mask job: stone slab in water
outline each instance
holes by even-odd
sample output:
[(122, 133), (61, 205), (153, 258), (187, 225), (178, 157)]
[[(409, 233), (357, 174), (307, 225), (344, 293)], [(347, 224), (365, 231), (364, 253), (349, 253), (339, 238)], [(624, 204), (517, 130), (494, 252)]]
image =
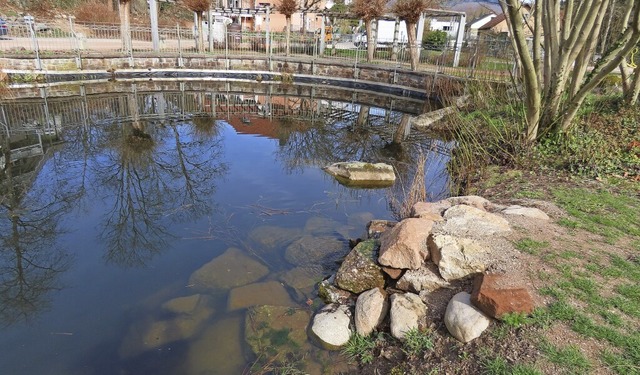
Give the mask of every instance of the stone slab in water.
[(250, 308), (247, 312), (245, 318), (245, 339), (251, 348), (254, 354), (258, 355), (270, 353), (269, 356), (279, 355), (282, 359), (287, 353), (298, 353), (303, 346), (307, 343), (307, 336), (306, 329), (310, 320), (310, 314), (305, 310), (289, 307), (281, 306), (263, 305)]
[(190, 374), (224, 375), (233, 374), (241, 374), (245, 365), (245, 360), (242, 347), (242, 329), (243, 321), (239, 316), (225, 319), (219, 321), (204, 331), (199, 339), (191, 344), (189, 347), (185, 362), (182, 369), (175, 373)]
[(334, 176), (340, 182), (344, 184), (351, 185), (376, 186), (388, 186), (392, 185), (396, 178), (395, 173), (392, 166), (382, 163), (368, 163), (351, 161), (353, 162), (343, 162), (335, 163), (323, 168), (326, 172)]
[(266, 249), (271, 250), (285, 247), (302, 235), (302, 231), (298, 228), (289, 228), (274, 226), (259, 226), (251, 231), (249, 234), (249, 238), (254, 242)]
[(251, 284), (230, 290), (227, 307), (228, 312), (257, 305), (268, 305), (295, 307), (296, 305), (292, 300), (288, 293), (282, 285), (282, 284), (276, 281), (269, 281), (267, 282)]
[(192, 274), (189, 280), (196, 288), (219, 289), (227, 289), (244, 285), (254, 282), (267, 275), (269, 272), (268, 268), (256, 260), (244, 254), (240, 249), (234, 248), (229, 248), (226, 252), (210, 261)]
[(332, 236), (304, 236), (288, 246), (285, 252), (285, 259), (290, 263), (296, 265), (309, 265), (326, 264), (330, 263), (346, 253), (348, 246), (343, 242)]

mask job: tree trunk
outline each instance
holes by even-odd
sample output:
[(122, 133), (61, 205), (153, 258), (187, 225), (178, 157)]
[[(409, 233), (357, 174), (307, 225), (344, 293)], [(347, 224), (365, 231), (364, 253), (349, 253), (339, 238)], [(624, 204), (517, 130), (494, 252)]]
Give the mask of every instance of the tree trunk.
[(412, 71), (416, 71), (418, 66), (419, 60), (419, 51), (416, 39), (417, 39), (417, 25), (414, 23), (406, 22), (407, 26), (407, 32), (408, 40), (410, 55), (410, 63)]
[(202, 26), (203, 22), (203, 13), (198, 11), (199, 12), (195, 12), (196, 14), (197, 26), (196, 24), (197, 38), (197, 43), (196, 47), (198, 52), (203, 52), (204, 50), (204, 35)]
[(637, 64), (634, 70), (634, 76), (631, 85), (629, 93), (626, 97), (627, 104), (634, 106), (638, 103), (638, 98), (640, 95), (640, 64)]
[(120, 28), (121, 37), (122, 45), (122, 53), (130, 54), (132, 50), (132, 45), (130, 25), (130, 1), (120, 1), (119, 4)]
[(366, 20), (365, 22), (367, 37), (367, 61), (369, 62), (373, 61), (376, 47), (375, 39), (373, 35), (372, 34), (372, 24), (373, 20)]
[(289, 16), (286, 16), (286, 56), (289, 56), (290, 54), (290, 44), (291, 24), (291, 15), (287, 15)]

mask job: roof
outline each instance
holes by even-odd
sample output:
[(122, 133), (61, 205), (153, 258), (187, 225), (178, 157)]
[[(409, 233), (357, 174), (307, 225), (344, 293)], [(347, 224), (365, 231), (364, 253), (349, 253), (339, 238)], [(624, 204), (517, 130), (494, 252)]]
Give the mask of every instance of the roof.
[(499, 15), (498, 15), (490, 21), (478, 29), (481, 30), (489, 30), (506, 20), (504, 13)]

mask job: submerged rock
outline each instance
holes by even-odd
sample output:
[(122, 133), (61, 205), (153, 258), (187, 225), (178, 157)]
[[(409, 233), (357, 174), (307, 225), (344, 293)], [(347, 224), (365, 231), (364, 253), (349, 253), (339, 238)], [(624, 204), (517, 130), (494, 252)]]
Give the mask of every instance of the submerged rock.
[(341, 183), (350, 186), (364, 186), (368, 187), (383, 186), (391, 186), (395, 180), (395, 173), (392, 166), (384, 163), (369, 163), (352, 161), (350, 162), (343, 162), (335, 163), (324, 168), (326, 172), (334, 176)]
[(289, 228), (274, 226), (259, 226), (251, 231), (248, 236), (251, 240), (264, 248), (264, 249), (271, 250), (284, 248), (302, 235), (302, 231), (297, 228)]
[(269, 281), (267, 282), (251, 284), (232, 289), (229, 294), (227, 308), (228, 312), (257, 305), (269, 305), (295, 307), (296, 305), (292, 300), (288, 293), (282, 285), (282, 284), (276, 281)]
[(185, 374), (197, 374), (218, 375), (241, 374), (246, 364), (242, 347), (242, 338), (243, 334), (242, 329), (243, 321), (239, 316), (218, 321), (212, 326), (206, 329), (202, 334), (199, 339), (192, 343), (189, 347), (183, 367), (175, 372)]
[(152, 319), (134, 323), (130, 328), (121, 345), (119, 351), (121, 357), (128, 358), (136, 356), (150, 350), (161, 348), (176, 342), (190, 339), (198, 333), (213, 314), (214, 310), (210, 307), (208, 299), (199, 295), (176, 298), (162, 305), (164, 309), (175, 314), (167, 319), (156, 320)]
[(284, 359), (287, 354), (292, 353), (298, 353), (307, 342), (307, 336), (306, 329), (310, 321), (310, 314), (305, 310), (289, 307), (279, 306), (264, 305), (250, 308), (245, 317), (245, 338), (255, 355), (265, 355), (269, 358), (278, 357)]
[(245, 255), (240, 249), (234, 248), (229, 248), (226, 252), (210, 261), (192, 274), (189, 280), (196, 288), (217, 289), (227, 289), (244, 285), (254, 282), (267, 275), (269, 272), (268, 268), (256, 260)]
[(310, 217), (305, 224), (304, 229), (304, 234), (315, 235), (333, 235), (342, 224), (334, 220), (328, 218), (315, 216), (317, 217)]
[(300, 266), (305, 265), (316, 265), (329, 263), (338, 259), (349, 249), (346, 243), (330, 236), (304, 236), (288, 246), (285, 252), (285, 259), (291, 264)]

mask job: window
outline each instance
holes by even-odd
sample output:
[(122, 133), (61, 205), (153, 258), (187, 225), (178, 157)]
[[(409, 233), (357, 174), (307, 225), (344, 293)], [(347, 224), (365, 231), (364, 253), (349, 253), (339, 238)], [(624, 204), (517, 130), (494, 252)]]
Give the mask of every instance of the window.
[(442, 31), (449, 31), (451, 30), (451, 26), (443, 26), (442, 29)]

